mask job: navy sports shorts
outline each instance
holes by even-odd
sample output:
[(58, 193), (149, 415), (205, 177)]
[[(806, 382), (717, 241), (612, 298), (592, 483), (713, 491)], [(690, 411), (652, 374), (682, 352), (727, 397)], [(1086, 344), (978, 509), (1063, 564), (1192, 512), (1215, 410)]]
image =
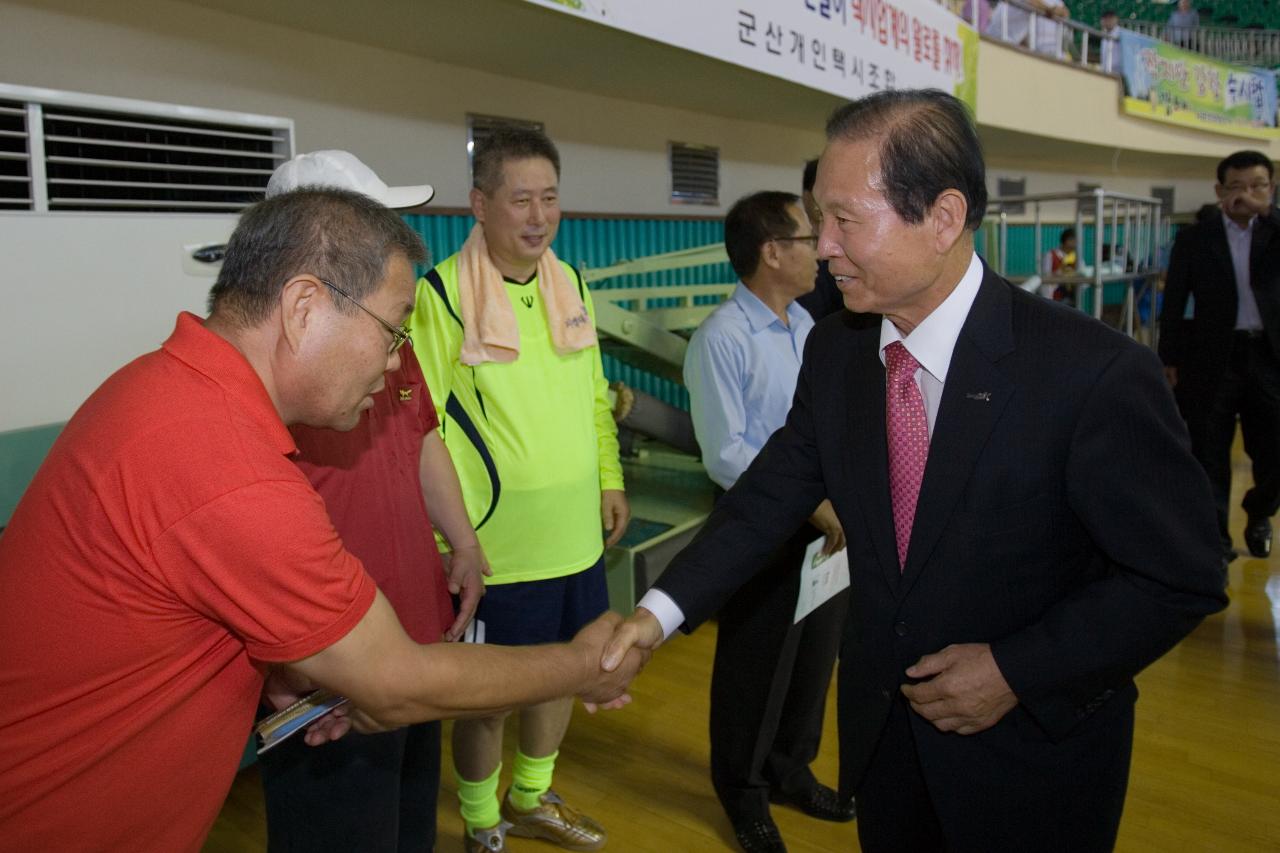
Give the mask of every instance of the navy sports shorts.
[(583, 627), (609, 608), (603, 555), (594, 565), (579, 572), (557, 578), (489, 586), (480, 601), (473, 621), (467, 628), (462, 641), (503, 645), (523, 645), (569, 641)]

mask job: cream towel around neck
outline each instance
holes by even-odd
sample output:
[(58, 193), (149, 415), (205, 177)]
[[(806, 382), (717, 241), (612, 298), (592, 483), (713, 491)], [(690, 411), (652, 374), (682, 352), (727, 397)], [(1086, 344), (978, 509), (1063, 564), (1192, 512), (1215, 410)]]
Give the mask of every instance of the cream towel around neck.
[[(482, 228), (477, 222), (461, 250), (457, 262), (459, 299), (464, 335), (460, 357), (461, 363), (472, 366), (485, 362), (512, 362), (518, 357), (520, 348), (518, 324), (501, 274), (490, 257)], [(553, 344), (557, 352), (563, 355), (597, 345), (597, 336), (584, 302), (551, 249), (547, 248), (538, 262), (536, 276)]]

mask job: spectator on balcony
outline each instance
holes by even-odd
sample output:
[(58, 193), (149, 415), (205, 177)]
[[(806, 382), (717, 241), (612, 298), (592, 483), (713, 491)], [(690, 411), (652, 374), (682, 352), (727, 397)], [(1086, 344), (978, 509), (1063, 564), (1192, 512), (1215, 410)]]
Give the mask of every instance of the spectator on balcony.
[(1100, 26), (1104, 37), (1101, 42), (1100, 49), (1100, 62), (1101, 70), (1107, 73), (1118, 73), (1120, 69), (1119, 43), (1118, 38), (1119, 34), (1118, 15), (1114, 9), (1103, 10), (1100, 19)]
[[(964, 0), (961, 13), (963, 20), (976, 27), (979, 32), (987, 32), (992, 16), (992, 5), (990, 0)], [(976, 3), (976, 21), (974, 7)]]
[[(1061, 58), (1063, 54), (1064, 29), (1059, 21), (1069, 17), (1069, 11), (1063, 0), (1017, 0), (1017, 5), (1007, 0), (1002, 0), (995, 7), (985, 33), (1000, 39), (1029, 48), (1041, 53)], [(1034, 28), (1034, 38), (1030, 37)]]
[(1199, 13), (1191, 6), (1191, 0), (1178, 0), (1176, 8), (1169, 16), (1166, 37), (1168, 41), (1185, 48), (1191, 48), (1195, 34), (1195, 30), (1200, 26)]

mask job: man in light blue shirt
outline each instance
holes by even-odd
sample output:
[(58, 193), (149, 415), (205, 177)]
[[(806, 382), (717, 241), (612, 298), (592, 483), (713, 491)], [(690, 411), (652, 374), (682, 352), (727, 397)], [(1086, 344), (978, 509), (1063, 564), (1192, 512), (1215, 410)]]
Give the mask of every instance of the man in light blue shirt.
[[(829, 821), (853, 820), (854, 804), (815, 779), (808, 766), (818, 752), (824, 706), (847, 604), (847, 592), (833, 598), (797, 624), (792, 623), (805, 547), (824, 534), (827, 553), (843, 548), (843, 533), (828, 500), (821, 503), (810, 520), (772, 557), (770, 566), (738, 591), (721, 610), (711, 692), (710, 730), (712, 783), (746, 853), (786, 851), (769, 811), (769, 801), (791, 803), (811, 815)], [(729, 490), (789, 412), (812, 318), (795, 300), (813, 289), (817, 267), (816, 237), (797, 195), (783, 192), (759, 192), (737, 201), (725, 220), (725, 241), (731, 264), (741, 280), (731, 297), (703, 322), (691, 339), (684, 367), (695, 431), (709, 476), (723, 489)]]

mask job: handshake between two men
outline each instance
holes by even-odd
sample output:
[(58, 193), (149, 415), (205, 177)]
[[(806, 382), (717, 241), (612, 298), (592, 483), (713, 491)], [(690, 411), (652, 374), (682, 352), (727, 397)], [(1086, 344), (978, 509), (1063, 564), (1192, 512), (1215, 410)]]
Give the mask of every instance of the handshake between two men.
[[(382, 621), (390, 610), (380, 592), (369, 616), (341, 640), (313, 657), (271, 670), (264, 689), (264, 699), (273, 707), (286, 708), (321, 685), (351, 700), (308, 728), (304, 740), (313, 747), (339, 738), (352, 729), (365, 734), (387, 731), (424, 720), (483, 716), (567, 696), (579, 696), (589, 710), (621, 708), (631, 701), (626, 689), (651, 657), (651, 645), (634, 643), (616, 655), (607, 651), (626, 623), (618, 613), (607, 612), (580, 630), (571, 642), (529, 646), (508, 646), (462, 643), (415, 644), (391, 616), (392, 625)], [(601, 666), (607, 654), (611, 664), (607, 670)]]
[[(618, 709), (630, 703), (629, 686), (665, 638), (660, 620), (642, 606), (628, 619), (609, 611), (582, 629), (571, 642), (533, 646), (506, 646), (450, 643), (421, 646), (414, 643), (395, 625), (404, 643), (375, 644), (390, 653), (372, 654), (362, 623), (349, 635), (317, 655), (273, 671), (264, 693), (270, 704), (283, 708), (320, 684), (350, 697), (351, 703), (309, 727), (305, 739), (310, 746), (337, 739), (353, 728), (362, 733), (386, 731), (423, 720), (485, 715), (565, 696), (579, 696), (589, 711)], [(991, 727), (1018, 702), (985, 644), (952, 645), (919, 660), (906, 674), (917, 682), (901, 688), (914, 710), (941, 730), (969, 734)]]
[[(984, 643), (952, 644), (935, 653), (922, 656), (905, 674), (916, 683), (902, 685), (900, 689), (913, 710), (940, 730), (964, 735), (977, 733), (993, 726), (1016, 705), (1018, 700), (997, 666), (989, 645)], [(664, 640), (664, 629), (658, 618), (644, 607), (640, 607), (626, 621), (618, 620), (616, 632), (605, 646), (601, 667), (606, 672), (632, 673), (632, 657), (640, 650), (646, 659)], [(598, 707), (613, 708), (626, 704), (630, 697), (624, 693), (619, 699)], [(596, 706), (584, 694), (583, 699), (589, 711), (594, 711)]]

